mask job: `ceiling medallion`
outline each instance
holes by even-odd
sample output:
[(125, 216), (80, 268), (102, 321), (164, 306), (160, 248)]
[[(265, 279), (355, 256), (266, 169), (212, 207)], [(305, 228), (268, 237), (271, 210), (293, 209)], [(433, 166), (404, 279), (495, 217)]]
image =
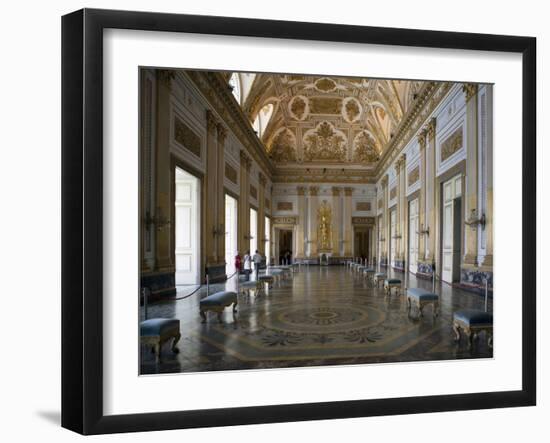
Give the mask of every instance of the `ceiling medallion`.
[(363, 163), (371, 163), (379, 161), (379, 153), (376, 147), (375, 141), (373, 137), (366, 131), (361, 131), (356, 137), (354, 141), (353, 161)]
[(294, 134), (287, 128), (281, 128), (275, 135), (269, 149), (268, 153), (272, 160), (279, 163), (296, 162), (296, 142)]
[(313, 130), (307, 131), (304, 137), (304, 161), (345, 161), (346, 155), (346, 140), (345, 136), (342, 132), (335, 129), (330, 123), (325, 121), (321, 123)]
[(306, 97), (300, 96), (294, 96), (289, 105), (289, 110), (293, 117), (298, 120), (303, 120), (308, 116), (309, 110), (308, 101)]
[(358, 120), (361, 114), (362, 108), (358, 100), (352, 97), (349, 97), (344, 100), (342, 110), (342, 115), (345, 120), (350, 123), (354, 122)]
[(314, 84), (316, 89), (322, 92), (329, 92), (335, 90), (337, 85), (334, 81), (329, 78), (322, 78), (318, 80)]

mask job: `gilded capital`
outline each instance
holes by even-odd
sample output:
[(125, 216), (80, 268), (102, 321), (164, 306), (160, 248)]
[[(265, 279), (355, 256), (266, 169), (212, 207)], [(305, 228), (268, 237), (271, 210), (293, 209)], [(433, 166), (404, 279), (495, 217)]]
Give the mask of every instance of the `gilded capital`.
[(317, 196), (318, 194), (319, 188), (314, 186), (309, 188), (309, 194), (312, 196)]
[(306, 188), (303, 186), (298, 186), (297, 188), (297, 192), (299, 196), (304, 196), (306, 192)]
[(418, 137), (417, 137), (420, 149), (420, 151), (423, 151), (426, 147), (426, 141), (427, 131), (428, 130), (424, 129), (418, 134)]
[(218, 143), (222, 145), (224, 144), (227, 136), (227, 130), (221, 123), (217, 125), (217, 127)]
[(340, 194), (341, 188), (337, 187), (332, 187), (332, 195), (335, 196), (339, 196)]
[(241, 165), (247, 169), (250, 169), (252, 163), (250, 158), (247, 153), (243, 150), (242, 151), (241, 149), (240, 154)]
[(265, 187), (267, 180), (265, 176), (262, 172), (259, 172), (258, 176), (260, 185), (263, 187)]
[(383, 188), (387, 187), (389, 181), (389, 177), (388, 174), (386, 174), (382, 177), (381, 184)]
[(434, 117), (432, 118), (431, 118), (426, 127), (426, 129), (427, 135), (430, 141), (434, 139), (435, 135), (436, 127), (436, 118)]
[(353, 190), (353, 188), (351, 187), (346, 187), (345, 186), (344, 191), (345, 196), (352, 196)]
[(466, 101), (468, 101), (477, 94), (478, 86), (476, 83), (464, 83), (462, 89), (465, 94), (466, 98)]
[(207, 130), (208, 132), (212, 132), (217, 131), (218, 124), (218, 120), (210, 109), (206, 109), (206, 116)]

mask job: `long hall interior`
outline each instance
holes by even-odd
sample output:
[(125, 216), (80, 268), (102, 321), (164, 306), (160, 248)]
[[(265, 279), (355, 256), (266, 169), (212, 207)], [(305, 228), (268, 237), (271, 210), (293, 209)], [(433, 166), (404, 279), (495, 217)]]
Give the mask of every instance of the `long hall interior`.
[(141, 374), (442, 360), (493, 357), (492, 85), (485, 84), (305, 75), (144, 68), (140, 70), (140, 280), (139, 305)]

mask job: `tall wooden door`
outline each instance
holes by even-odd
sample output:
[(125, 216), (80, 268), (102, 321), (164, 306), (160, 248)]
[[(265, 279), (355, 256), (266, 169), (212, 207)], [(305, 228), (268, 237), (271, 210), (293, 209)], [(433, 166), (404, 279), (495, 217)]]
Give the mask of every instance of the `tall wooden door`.
[(417, 273), (418, 249), (419, 244), (418, 223), (418, 219), (419, 215), (418, 210), (418, 199), (415, 199), (409, 202), (409, 248), (408, 246), (409, 254), (409, 271), (413, 273)]
[(199, 237), (199, 216), (200, 212), (198, 194), (199, 196), (199, 180), (195, 177), (176, 167), (175, 176), (175, 281), (176, 285), (194, 284), (200, 284)]
[(443, 197), (442, 226), (442, 272), (441, 277), (444, 282), (451, 283), (458, 280), (459, 275), (461, 240), (461, 200), (462, 180), (460, 174), (443, 183), (442, 187)]

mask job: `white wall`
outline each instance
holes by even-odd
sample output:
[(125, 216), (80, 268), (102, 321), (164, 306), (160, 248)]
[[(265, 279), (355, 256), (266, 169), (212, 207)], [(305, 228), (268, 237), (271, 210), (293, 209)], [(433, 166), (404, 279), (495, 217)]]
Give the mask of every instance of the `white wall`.
[[(54, 0), (50, 2), (8, 2), (4, 5), (1, 32), (3, 68), (0, 72), (1, 95), (2, 148), (0, 152), (0, 185), (3, 211), (0, 219), (2, 275), (2, 326), (4, 331), (18, 331), (18, 337), (5, 342), (0, 381), (2, 424), (1, 435), (5, 441), (84, 442), (84, 438), (59, 428), (60, 388), (60, 15), (84, 6), (121, 9), (153, 10), (170, 12), (283, 19), (384, 26), (539, 36), (539, 153), (542, 147), (543, 123), (550, 120), (550, 88), (542, 89), (542, 78), (550, 76), (550, 33), (543, 1), (525, 0), (519, 8), (517, 2), (485, 2), (463, 0), (452, 8), (442, 7), (441, 2), (432, 0), (357, 3), (342, 1), (328, 8), (312, 7), (312, 3), (280, 0), (275, 8), (267, 2), (213, 0), (205, 2), (186, 2), (130, 0), (86, 1)], [(314, 438), (318, 442), (334, 442), (352, 434), (375, 440), (438, 442), (463, 442), (463, 435), (476, 435), (477, 440), (498, 442), (545, 441), (550, 433), (550, 385), (545, 376), (550, 368), (548, 345), (550, 338), (550, 324), (539, 314), (539, 407), (527, 408), (297, 423), (98, 437), (92, 441), (173, 442), (189, 441), (264, 442), (297, 441)], [(549, 312), (550, 302), (542, 295), (550, 293), (550, 282), (541, 278), (541, 270), (549, 267), (549, 258), (540, 254), (544, 267), (539, 263), (539, 312)], [(539, 201), (546, 204), (539, 214), (539, 226), (550, 223), (549, 182), (546, 178), (544, 190), (539, 188)], [(550, 248), (549, 234), (540, 232), (539, 251)], [(550, 171), (550, 155), (544, 158), (546, 171)], [(34, 261), (29, 260), (29, 245), (33, 245)], [(541, 98), (545, 100), (546, 110), (543, 115)], [(33, 326), (21, 329), (21, 321)], [(40, 214), (40, 225), (37, 229), (36, 214)], [(465, 433), (455, 432), (462, 427), (466, 428)], [(286, 385), (285, 389), (300, 388)]]

